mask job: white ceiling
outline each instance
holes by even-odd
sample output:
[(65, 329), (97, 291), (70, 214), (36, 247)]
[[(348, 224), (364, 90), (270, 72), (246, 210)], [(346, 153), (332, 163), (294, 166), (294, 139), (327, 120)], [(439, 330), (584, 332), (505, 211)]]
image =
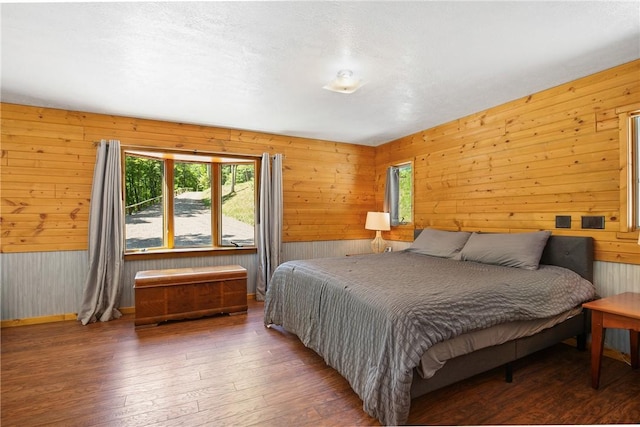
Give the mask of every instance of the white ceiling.
[[(365, 2), (209, 2), (182, 2), (2, 3), (1, 8), (1, 100), (5, 102), (260, 131), (374, 146), (599, 71), (640, 58), (640, 1), (474, 2), (446, 1), (403, 2), (393, 1)], [(345, 67), (367, 83), (353, 95), (334, 93), (321, 88)]]

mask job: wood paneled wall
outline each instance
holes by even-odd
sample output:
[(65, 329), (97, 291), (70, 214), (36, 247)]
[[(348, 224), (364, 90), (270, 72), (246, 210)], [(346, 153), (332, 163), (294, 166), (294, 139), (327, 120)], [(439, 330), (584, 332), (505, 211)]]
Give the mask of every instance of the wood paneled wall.
[(119, 139), (123, 145), (156, 147), (192, 151), (258, 155), (264, 152), (283, 154), (284, 218), (284, 242), (373, 238), (372, 232), (364, 229), (366, 211), (375, 210), (374, 186), (375, 168), (374, 163), (375, 149), (371, 147), (244, 131), (26, 106), (2, 103), (0, 107), (2, 135), (0, 163), (1, 207), (1, 253), (79, 250), (87, 250), (88, 216), (92, 177), (96, 152), (94, 142), (103, 139)]
[[(414, 160), (414, 226), (458, 230), (507, 231), (513, 232), (550, 229), (556, 234), (594, 236), (597, 260), (640, 264), (640, 249), (632, 234), (620, 235), (621, 193), (621, 155), (617, 109), (640, 102), (640, 60), (626, 64), (501, 105), (385, 144), (377, 148), (244, 131), (0, 103), (2, 118), (1, 179), (1, 252), (30, 252), (86, 249), (90, 190), (96, 150), (92, 142), (102, 139), (118, 139), (125, 145), (257, 155), (266, 152), (284, 154), (284, 242), (301, 242), (373, 238), (372, 232), (363, 229), (366, 211), (381, 209), (384, 190), (384, 171), (388, 165)], [(585, 230), (580, 227), (581, 215), (604, 215), (605, 230)], [(410, 241), (413, 235), (413, 226), (384, 233), (386, 239)], [(555, 215), (571, 215), (572, 229), (555, 229)]]
[[(596, 259), (604, 261), (640, 264), (640, 246), (636, 243), (637, 234), (620, 235), (621, 188), (619, 127), (616, 109), (640, 103), (640, 59), (569, 83), (565, 84), (390, 142), (377, 148), (376, 198), (380, 204), (384, 193), (384, 173), (387, 166), (410, 159), (414, 160), (414, 215), (417, 228), (430, 227), (452, 230), (508, 232), (520, 232), (544, 229), (565, 235), (587, 235), (595, 237)], [(605, 230), (581, 230), (582, 215), (605, 216)], [(555, 229), (555, 215), (570, 215), (572, 219), (571, 229)], [(399, 229), (390, 233), (392, 238), (407, 240), (412, 239), (411, 230)]]

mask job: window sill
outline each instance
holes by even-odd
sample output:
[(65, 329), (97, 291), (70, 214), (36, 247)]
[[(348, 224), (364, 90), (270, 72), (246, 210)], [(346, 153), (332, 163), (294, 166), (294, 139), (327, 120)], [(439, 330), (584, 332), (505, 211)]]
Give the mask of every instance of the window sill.
[(617, 232), (616, 234), (616, 238), (620, 240), (633, 240), (637, 241), (639, 237), (639, 233), (638, 231), (635, 231), (631, 232)]
[(410, 222), (406, 222), (408, 223), (400, 223), (396, 225), (392, 225), (391, 227), (393, 228), (402, 229), (406, 229), (410, 228), (412, 229), (414, 228), (414, 224)]
[(228, 247), (230, 248), (200, 249), (195, 249), (191, 248), (185, 249), (159, 250), (140, 252), (135, 252), (125, 253), (124, 257), (125, 261), (137, 260), (156, 259), (186, 258), (191, 257), (218, 256), (222, 256), (246, 254), (250, 254), (257, 253), (257, 247)]

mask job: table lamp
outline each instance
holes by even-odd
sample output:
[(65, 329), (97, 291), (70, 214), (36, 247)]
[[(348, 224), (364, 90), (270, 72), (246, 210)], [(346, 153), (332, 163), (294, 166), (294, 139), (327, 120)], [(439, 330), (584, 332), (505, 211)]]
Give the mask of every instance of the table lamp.
[(371, 243), (371, 246), (374, 253), (382, 253), (385, 249), (386, 242), (381, 238), (381, 231), (390, 231), (390, 216), (388, 212), (368, 212), (365, 225), (365, 229), (370, 230), (376, 230), (376, 236)]

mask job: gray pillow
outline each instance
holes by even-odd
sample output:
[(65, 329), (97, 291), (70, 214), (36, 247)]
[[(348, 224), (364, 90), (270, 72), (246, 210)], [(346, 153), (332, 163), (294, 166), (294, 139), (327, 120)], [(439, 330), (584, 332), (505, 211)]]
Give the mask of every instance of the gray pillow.
[(428, 228), (423, 230), (413, 243), (408, 250), (412, 252), (439, 257), (460, 259), (458, 254), (469, 238), (471, 234), (470, 232), (458, 232), (430, 229)]
[(547, 241), (552, 232), (548, 231), (540, 231), (538, 232), (509, 234), (501, 233), (473, 233), (470, 237), (461, 251), (461, 259), (463, 260), (514, 267), (532, 270), (538, 269), (541, 256)]

